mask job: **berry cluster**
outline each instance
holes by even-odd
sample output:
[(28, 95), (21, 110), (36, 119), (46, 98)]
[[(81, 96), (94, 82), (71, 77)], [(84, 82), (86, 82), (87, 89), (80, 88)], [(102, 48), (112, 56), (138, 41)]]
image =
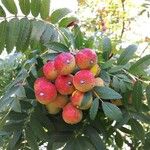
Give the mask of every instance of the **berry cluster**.
[(100, 67), (97, 63), (97, 57), (96, 53), (92, 50), (88, 48), (87, 48), (80, 50), (75, 56), (72, 54), (68, 52), (63, 52), (57, 55), (54, 60), (51, 60), (44, 64), (43, 68), (43, 72), (44, 76), (42, 77), (37, 78), (34, 84), (34, 90), (37, 101), (45, 105), (47, 109), (50, 114), (56, 114), (60, 112), (62, 108), (63, 109), (62, 114), (63, 119), (66, 123), (71, 124), (75, 124), (81, 121), (83, 116), (82, 110), (85, 110), (90, 108), (92, 104), (93, 99), (91, 91), (92, 90), (94, 86), (103, 86), (104, 84), (103, 80), (102, 79), (98, 77), (96, 78), (100, 71)]

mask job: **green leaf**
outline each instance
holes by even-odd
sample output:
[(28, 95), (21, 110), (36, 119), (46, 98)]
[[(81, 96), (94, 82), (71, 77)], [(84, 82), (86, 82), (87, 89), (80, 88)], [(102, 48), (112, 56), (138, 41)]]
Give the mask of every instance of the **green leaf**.
[(0, 131), (0, 136), (3, 136), (8, 135), (10, 134), (4, 131)]
[(84, 107), (85, 106), (89, 103), (90, 100), (91, 102), (92, 96), (92, 92), (86, 92), (84, 95), (83, 100), (82, 100), (80, 108)]
[(123, 140), (121, 134), (118, 132), (116, 132), (115, 139), (116, 145), (120, 148), (122, 148), (123, 144)]
[(103, 102), (102, 105), (103, 110), (106, 116), (114, 120), (117, 120), (118, 121), (122, 119), (122, 113), (120, 109), (115, 105), (111, 103), (107, 102)]
[(109, 86), (110, 85), (110, 81), (111, 81), (109, 73), (103, 70), (100, 72), (100, 76), (102, 80), (103, 78), (103, 82), (104, 81), (106, 86)]
[(4, 95), (0, 100), (0, 111), (4, 110), (9, 106), (11, 106), (9, 105), (13, 102), (14, 98), (10, 96), (15, 95), (19, 88), (19, 86), (15, 86), (17, 87), (13, 87), (8, 90), (7, 91)]
[(91, 142), (94, 146), (96, 149), (97, 150), (105, 150), (106, 149), (102, 139), (101, 138), (99, 134), (95, 129), (90, 126), (86, 129), (85, 134), (85, 136), (86, 134), (89, 138)]
[(132, 101), (133, 105), (138, 112), (140, 112), (142, 108), (142, 95), (143, 97), (142, 90), (142, 85), (140, 81), (137, 81), (134, 85), (132, 95)]
[(71, 140), (67, 143), (63, 149), (64, 150), (85, 150), (83, 149), (87, 150), (85, 149), (94, 150), (95, 150), (94, 146), (93, 146), (88, 138), (83, 136), (80, 136), (76, 138)]
[[(58, 142), (56, 141), (52, 143), (51, 149), (53, 150), (57, 150), (62, 148), (63, 146), (64, 148), (65, 142)], [(50, 149), (50, 147), (47, 147), (47, 149)]]
[(104, 37), (102, 41), (103, 53), (103, 57), (105, 61), (109, 60), (109, 57), (111, 53), (112, 49), (111, 41), (108, 37)]
[(33, 115), (31, 116), (30, 125), (35, 136), (42, 140), (46, 141), (48, 137), (44, 129), (43, 128), (43, 127), (40, 123), (38, 119), (34, 116)]
[(98, 87), (94, 87), (94, 91), (98, 94), (100, 98), (105, 99), (120, 99), (123, 97), (121, 95), (112, 89), (108, 87), (100, 87), (96, 86)]
[(60, 28), (60, 32), (63, 37), (66, 44), (67, 45), (72, 46), (74, 48), (75, 47), (75, 43), (73, 33), (67, 28)]
[(0, 17), (6, 17), (6, 14), (3, 8), (2, 7), (1, 5), (0, 8)]
[(33, 107), (34, 106), (30, 104), (30, 100), (32, 102), (35, 100), (31, 99), (24, 99), (28, 101), (20, 101), (21, 107), (23, 112), (24, 110), (25, 112), (31, 110)]
[(47, 23), (46, 28), (43, 33), (41, 37), (41, 41), (43, 44), (47, 44), (49, 42), (57, 41), (58, 37), (58, 32), (53, 25), (49, 24), (48, 25)]
[(49, 49), (59, 52), (65, 52), (69, 51), (69, 48), (64, 45), (64, 44), (56, 42), (50, 42), (44, 45)]
[(13, 98), (9, 98), (5, 99), (4, 98), (0, 99), (0, 112), (6, 110), (10, 105), (12, 103), (14, 99)]
[(118, 59), (117, 63), (119, 64), (117, 65), (124, 65), (131, 59), (132, 59), (133, 56), (137, 49), (137, 46), (135, 45), (131, 45), (129, 46), (123, 51)]
[(31, 25), (30, 21), (26, 18), (22, 18), (20, 21), (20, 30), (18, 38), (16, 45), (17, 52), (18, 51), (24, 52), (28, 47), (29, 45), (29, 40), (31, 32)]
[(34, 50), (35, 49), (40, 47), (40, 42), (39, 42), (43, 33), (44, 32), (46, 28), (46, 24), (42, 21), (38, 21), (34, 20), (32, 23), (32, 27), (31, 38), (30, 36), (31, 40), (31, 46)]
[(28, 116), (28, 114), (21, 112), (23, 113), (14, 112), (16, 111), (11, 111), (9, 114), (7, 119), (10, 120), (17, 121), (21, 121), (25, 120)]
[(147, 104), (143, 104), (142, 102), (142, 112), (145, 113), (146, 113), (150, 110), (148, 105)]
[(13, 88), (13, 85), (15, 88), (17, 83), (22, 83), (22, 81), (24, 81), (29, 75), (26, 69), (23, 68), (18, 74), (16, 78), (14, 78), (16, 79), (12, 81), (14, 82), (12, 82), (10, 87)]
[(150, 132), (148, 132), (145, 136), (145, 141), (143, 149), (145, 150), (149, 150), (150, 140)]
[[(53, 146), (54, 142), (64, 142), (65, 143), (70, 141), (73, 137), (72, 133), (68, 132), (57, 132), (55, 129), (55, 132), (51, 133), (50, 138), (48, 141), (48, 144), (47, 149), (50, 150), (54, 147)], [(60, 124), (59, 125), (60, 127)]]
[(146, 115), (142, 113), (136, 113), (138, 112), (135, 113), (131, 112), (130, 114), (132, 118), (133, 118), (147, 124), (150, 124), (150, 119), (149, 115)]
[(90, 119), (93, 120), (94, 120), (97, 114), (99, 106), (99, 99), (97, 98), (95, 98), (90, 109), (89, 113), (90, 115)]
[(75, 42), (75, 49), (80, 49), (84, 47), (84, 43), (83, 34), (81, 31), (79, 26), (75, 26), (73, 29)]
[(28, 0), (19, 0), (19, 5), (23, 14), (26, 16), (29, 15), (30, 11), (30, 1)]
[(150, 64), (150, 55), (148, 55), (144, 56), (144, 57), (140, 59), (136, 62), (129, 68), (129, 72), (135, 75), (143, 75), (144, 68), (145, 69), (147, 69)]
[(127, 133), (125, 134), (130, 134), (131, 136), (132, 132), (130, 129), (123, 127), (122, 126), (119, 130), (122, 132)]
[(121, 79), (119, 83), (121, 92), (124, 93), (126, 92), (126, 86), (124, 81), (122, 80)]
[[(76, 145), (76, 141), (74, 140), (70, 140), (65, 146), (63, 149), (64, 150), (76, 150), (75, 145)], [(79, 150), (81, 150), (80, 147)]]
[(131, 117), (126, 111), (124, 114), (123, 112), (123, 116), (121, 120), (118, 120), (120, 121), (115, 124), (115, 128), (120, 128), (124, 125), (128, 123), (128, 122)]
[(26, 139), (28, 143), (31, 148), (31, 149), (35, 150), (39, 150), (37, 142), (34, 134), (30, 126), (27, 126), (25, 130), (26, 135)]
[(119, 66), (115, 66), (108, 70), (110, 71), (107, 72), (112, 73), (114, 73), (122, 71), (120, 70), (124, 68), (124, 66), (122, 65), (117, 65)]
[(50, 5), (50, 0), (41, 0), (41, 4), (40, 13), (42, 19), (45, 19), (49, 17)]
[(7, 23), (9, 23), (5, 20), (6, 21), (2, 21), (0, 24), (0, 34), (1, 32), (0, 37), (0, 54), (2, 52), (5, 46), (5, 41), (7, 36), (6, 32), (7, 32), (6, 28), (7, 30)]
[(9, 142), (8, 146), (7, 147), (8, 150), (14, 150), (15, 149), (15, 145), (16, 145), (18, 141), (21, 136), (21, 132), (14, 132), (12, 136), (10, 141)]
[(20, 28), (19, 20), (17, 18), (13, 18), (15, 19), (10, 20), (9, 24), (8, 22), (7, 31), (6, 44), (6, 48), (8, 53), (12, 51), (14, 47), (15, 46), (18, 39)]
[(148, 139), (146, 139), (146, 140), (143, 147), (144, 150), (149, 150), (150, 140)]
[(11, 14), (15, 14), (16, 16), (17, 12), (17, 8), (15, 3), (14, 0), (1, 0), (3, 4)]
[(117, 74), (116, 76), (126, 82), (131, 83), (133, 82), (128, 78), (128, 76), (124, 74), (123, 74)]
[(77, 22), (77, 18), (75, 17), (65, 17), (67, 18), (63, 18), (59, 23), (59, 27), (64, 27), (65, 28), (69, 26), (67, 25), (70, 25), (72, 23)]
[(64, 17), (68, 14), (71, 13), (71, 12), (72, 11), (67, 8), (61, 8), (56, 10), (51, 14), (51, 15), (50, 19), (51, 23), (56, 24), (58, 22)]
[(93, 45), (95, 40), (94, 36), (92, 36), (88, 38), (85, 43), (85, 47), (88, 48), (93, 48)]
[(146, 95), (149, 108), (150, 108), (150, 86), (149, 84), (146, 88)]
[(21, 107), (20, 103), (18, 99), (14, 99), (12, 105), (11, 103), (12, 110), (14, 110), (16, 112), (21, 112)]
[(113, 86), (115, 90), (119, 91), (120, 87), (119, 84), (119, 80), (116, 75), (115, 77), (114, 75), (112, 82), (112, 88)]
[(22, 130), (24, 123), (22, 122), (13, 122), (9, 123), (10, 122), (6, 123), (4, 127), (3, 126), (3, 130), (7, 132), (11, 132), (22, 131)]
[[(78, 140), (80, 143), (80, 145), (81, 143), (83, 147), (82, 150), (85, 148), (85, 149), (94, 150), (95, 150), (95, 147), (94, 146), (89, 139), (89, 138), (81, 136), (81, 137), (78, 138)], [(78, 149), (77, 148), (77, 150), (78, 150)]]
[(112, 66), (115, 62), (115, 60), (111, 59), (101, 64), (102, 69), (107, 69), (112, 67)]
[(31, 39), (33, 39), (37, 41), (40, 41), (40, 39), (43, 33), (46, 28), (46, 24), (42, 21), (36, 21), (36, 20), (32, 22), (32, 26), (34, 26), (32, 28)]
[(131, 122), (130, 123), (132, 131), (133, 132), (135, 136), (134, 137), (138, 139), (143, 141), (145, 136), (145, 134), (144, 130), (142, 126), (139, 122), (134, 119), (133, 119), (129, 121)]
[(34, 17), (37, 17), (39, 15), (40, 11), (41, 0), (31, 0), (31, 12)]

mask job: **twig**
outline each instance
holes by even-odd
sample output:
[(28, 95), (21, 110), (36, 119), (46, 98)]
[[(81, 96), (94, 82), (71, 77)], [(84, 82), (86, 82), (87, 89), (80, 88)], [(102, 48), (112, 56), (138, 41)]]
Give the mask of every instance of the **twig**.
[(132, 78), (134, 78), (148, 85), (149, 83), (150, 85), (150, 81), (145, 81), (141, 79), (136, 76), (135, 76), (124, 69), (120, 69), (123, 71)]
[(142, 51), (140, 55), (141, 58), (142, 56), (142, 54), (146, 51), (150, 44), (148, 43), (147, 45)]
[[(120, 41), (122, 39), (125, 29), (125, 23), (124, 19), (125, 19), (123, 15), (122, 29), (120, 37)], [(122, 5), (123, 13), (125, 13), (125, 5), (124, 4), (125, 0), (121, 0)]]

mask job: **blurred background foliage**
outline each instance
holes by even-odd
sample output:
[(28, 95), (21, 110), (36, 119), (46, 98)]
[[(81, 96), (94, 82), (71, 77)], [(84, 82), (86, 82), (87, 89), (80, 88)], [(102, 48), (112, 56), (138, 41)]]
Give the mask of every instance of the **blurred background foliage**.
[[(132, 1), (132, 0), (84, 0), (78, 0), (79, 2), (78, 12), (78, 16), (80, 16), (81, 25), (88, 31), (91, 32), (99, 30), (105, 32), (109, 34), (113, 34), (116, 37), (118, 37), (122, 35), (122, 29), (124, 28), (125, 31), (131, 30), (131, 23), (137, 21), (138, 17), (142, 15), (145, 18), (142, 18), (140, 22), (142, 26), (143, 24), (143, 20), (142, 19), (148, 20), (150, 16), (149, 12), (150, 6), (150, 2), (147, 0)], [(120, 35), (119, 34), (120, 31)]]
[(115, 41), (120, 44), (124, 47), (132, 43), (136, 43), (139, 44), (139, 49), (136, 54), (143, 56), (149, 53), (150, 53), (149, 47), (150, 39), (150, 31), (149, 27), (150, 19), (150, 1), (148, 0), (140, 0), (136, 1), (130, 0), (78, 0), (79, 4), (78, 11), (77, 9), (77, 14), (79, 17), (81, 27), (82, 25), (82, 30), (89, 36), (93, 35), (93, 33), (97, 32), (96, 36), (105, 35), (109, 35), (109, 37)]
[(15, 53), (10, 55), (9, 55), (4, 59), (0, 59), (0, 97), (3, 96), (4, 92), (5, 94), (6, 89), (9, 85), (11, 81), (15, 79), (15, 78), (18, 73), (19, 68), (21, 68), (21, 64), (23, 60), (24, 59), (22, 54), (20, 53)]

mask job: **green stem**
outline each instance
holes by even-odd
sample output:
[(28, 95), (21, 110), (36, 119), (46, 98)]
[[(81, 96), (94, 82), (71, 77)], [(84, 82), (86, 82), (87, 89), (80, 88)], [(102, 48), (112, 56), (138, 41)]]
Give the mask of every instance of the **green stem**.
[(98, 99), (103, 103), (103, 101), (97, 93), (93, 90), (93, 92)]
[(145, 81), (130, 73), (124, 69), (120, 69), (123, 71), (125, 72), (123, 73), (125, 73), (131, 77), (132, 78), (134, 78), (148, 85), (150, 84), (150, 81)]

